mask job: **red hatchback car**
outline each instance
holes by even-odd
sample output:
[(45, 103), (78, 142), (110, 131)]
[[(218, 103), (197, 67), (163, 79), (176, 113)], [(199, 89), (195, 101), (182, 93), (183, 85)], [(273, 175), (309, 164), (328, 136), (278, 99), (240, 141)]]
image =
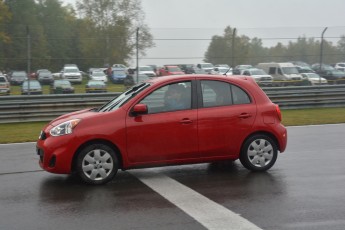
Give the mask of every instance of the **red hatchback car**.
[(37, 145), (37, 153), (40, 157), (39, 164), (44, 170), (54, 173), (67, 174), (76, 173), (85, 182), (92, 184), (103, 184), (109, 182), (115, 175), (119, 169), (125, 170), (133, 168), (232, 160), (240, 159), (241, 163), (248, 169), (254, 171), (265, 171), (273, 166), (277, 158), (278, 151), (283, 152), (287, 144), (287, 130), (281, 123), (281, 113), (279, 107), (271, 101), (251, 77), (241, 76), (232, 77), (208, 75), (180, 75), (153, 79), (135, 86), (97, 109), (88, 109), (64, 115), (47, 124), (41, 132)]

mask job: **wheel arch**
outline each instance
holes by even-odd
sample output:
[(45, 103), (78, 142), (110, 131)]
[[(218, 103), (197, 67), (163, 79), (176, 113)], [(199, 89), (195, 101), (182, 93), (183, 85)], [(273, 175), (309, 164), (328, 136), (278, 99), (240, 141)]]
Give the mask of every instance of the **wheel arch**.
[(76, 164), (78, 156), (82, 150), (83, 149), (87, 146), (94, 144), (103, 144), (108, 146), (113, 149), (118, 159), (119, 163), (119, 169), (122, 169), (123, 167), (123, 160), (122, 155), (118, 147), (113, 143), (107, 140), (103, 139), (94, 139), (86, 142), (79, 146), (74, 155), (73, 156), (71, 168), (71, 171), (74, 172), (76, 171)]
[(277, 147), (277, 148), (280, 152), (281, 147), (280, 149), (280, 144), (278, 140), (275, 135), (269, 132), (265, 131), (257, 131), (253, 133), (252, 133), (246, 137), (243, 141), (241, 145), (241, 150), (242, 150), (245, 143), (248, 139), (255, 135), (266, 135), (272, 139), (275, 143)]

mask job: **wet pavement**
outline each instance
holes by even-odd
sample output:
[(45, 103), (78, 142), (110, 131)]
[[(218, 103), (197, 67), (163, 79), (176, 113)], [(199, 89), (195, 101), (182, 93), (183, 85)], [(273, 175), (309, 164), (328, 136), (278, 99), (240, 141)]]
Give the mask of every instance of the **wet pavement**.
[[(201, 212), (211, 216), (214, 211), (213, 207), (198, 203), (184, 193), (184, 188), (236, 214), (261, 229), (322, 230), (343, 230), (345, 225), (345, 168), (343, 162), (345, 162), (345, 124), (337, 125), (298, 127), (288, 127), (288, 146), (286, 152), (279, 154), (277, 162), (272, 169), (264, 173), (252, 173), (242, 167), (238, 161), (232, 162), (178, 166), (149, 169), (133, 170), (118, 173), (112, 182), (104, 186), (87, 186), (70, 176), (57, 175), (42, 171), (37, 164), (38, 158), (35, 154), (35, 143), (30, 143), (7, 145), (0, 145), (0, 230), (25, 229), (85, 229), (206, 229), (207, 225), (172, 201), (170, 201), (154, 187), (143, 183), (142, 175), (151, 174), (149, 180), (156, 179), (161, 175), (182, 187), (171, 187), (172, 192), (182, 197), (186, 195), (188, 205), (200, 207)], [(229, 224), (228, 229), (240, 229)], [(241, 229), (258, 229), (246, 226)]]

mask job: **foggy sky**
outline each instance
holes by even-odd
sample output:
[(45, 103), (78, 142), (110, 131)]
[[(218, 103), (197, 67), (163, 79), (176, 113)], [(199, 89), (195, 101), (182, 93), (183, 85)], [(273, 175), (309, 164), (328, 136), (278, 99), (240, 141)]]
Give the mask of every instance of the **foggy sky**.
[[(286, 43), (290, 40), (293, 41), (300, 36), (319, 38), (324, 28), (329, 27), (324, 37), (335, 43), (341, 35), (345, 35), (345, 0), (271, 0), (239, 0), (235, 1), (229, 0), (142, 0), (142, 8), (145, 14), (145, 21), (154, 37), (154, 42), (156, 46), (147, 51), (147, 55), (140, 58), (140, 64), (156, 64), (161, 65), (171, 63), (190, 63), (195, 64), (202, 60), (213, 35), (222, 35), (223, 31), (226, 26), (230, 26), (237, 29), (239, 35), (245, 35), (251, 38), (256, 37), (263, 39), (264, 46), (272, 46), (279, 42)], [(75, 2), (75, 0), (64, 0), (64, 2)], [(158, 40), (160, 39), (173, 39), (171, 40)], [(190, 39), (188, 40), (178, 40), (180, 39)]]

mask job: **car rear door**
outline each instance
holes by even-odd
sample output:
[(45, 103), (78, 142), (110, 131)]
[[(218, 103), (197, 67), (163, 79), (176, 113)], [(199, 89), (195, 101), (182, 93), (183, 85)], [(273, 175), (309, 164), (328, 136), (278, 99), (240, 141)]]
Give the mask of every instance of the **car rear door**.
[(200, 155), (204, 157), (220, 157), (238, 154), (243, 140), (248, 134), (254, 122), (256, 114), (256, 105), (245, 91), (237, 86), (222, 81), (202, 80), (198, 86), (198, 94), (199, 98), (198, 103), (198, 127), (199, 149)]

